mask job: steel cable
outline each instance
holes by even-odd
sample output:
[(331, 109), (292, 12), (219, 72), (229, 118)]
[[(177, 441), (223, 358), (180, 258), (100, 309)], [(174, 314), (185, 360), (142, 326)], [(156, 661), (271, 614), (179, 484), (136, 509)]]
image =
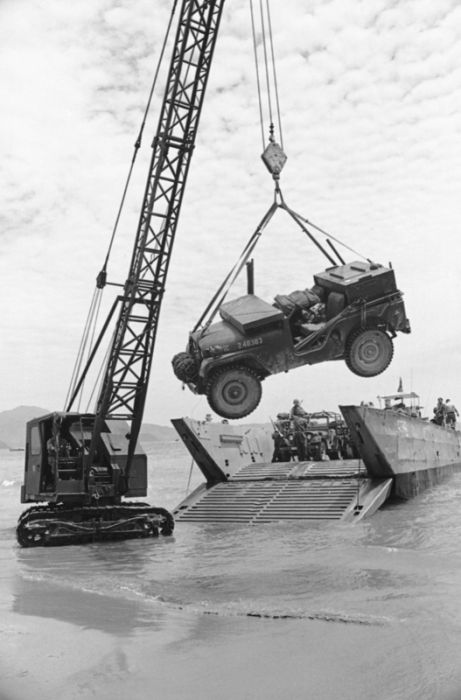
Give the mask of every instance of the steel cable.
[(137, 155), (142, 143), (142, 138), (147, 118), (163, 59), (173, 20), (177, 5), (178, 0), (174, 0), (170, 16), (156, 68), (147, 103), (145, 109), (142, 121), (136, 141), (135, 141), (133, 154), (128, 174), (123, 191), (121, 200), (117, 214), (104, 264), (102, 269), (106, 271), (109, 258), (125, 201), (127, 192)]
[[(99, 315), (100, 310), (102, 301), (102, 290), (97, 290), (101, 293), (97, 296), (94, 314), (94, 319), (92, 325), (92, 330), (90, 342), (89, 341), (87, 352), (87, 363), (90, 357), (92, 349), (94, 346), (94, 342)], [(78, 407), (79, 412), (84, 389), (84, 382), (82, 385), (79, 396)]]
[(320, 233), (335, 241), (335, 242), (351, 252), (369, 262), (372, 263), (373, 261), (351, 247), (346, 244), (330, 233), (321, 228), (309, 220), (288, 207), (288, 206), (283, 207), (294, 217), (313, 227)]
[(279, 129), (280, 145), (283, 150), (283, 137), (281, 116), (279, 96), (277, 75), (275, 57), (273, 37), (271, 17), (269, 0), (266, 0), (266, 8), (269, 32), (269, 37), (271, 54), (274, 88), (277, 116)]
[(83, 360), (84, 353), (87, 346), (90, 330), (93, 323), (94, 315), (98, 297), (100, 295), (100, 291), (97, 287), (94, 291), (85, 323), (73, 369), (65, 401), (65, 405), (67, 405), (77, 383), (77, 377), (80, 371)]
[(236, 262), (223, 281), (193, 328), (193, 332), (199, 329), (207, 317), (207, 321), (203, 326), (204, 331), (210, 324), (231, 288), (254, 249), (263, 231), (280, 205), (275, 202), (273, 202), (250, 237)]
[(250, 8), (251, 20), (253, 43), (255, 65), (257, 85), (257, 89), (259, 109), (260, 123), (262, 142), (262, 150), (265, 146), (264, 131), (264, 123), (262, 105), (261, 85), (260, 80), (257, 47), (256, 31), (255, 24), (254, 15), (253, 0), (250, 0)]
[[(120, 220), (138, 152), (142, 144), (143, 134), (164, 56), (177, 6), (179, 0), (174, 0), (158, 60), (139, 131), (134, 145), (134, 149), (127, 177), (124, 186), (120, 203), (118, 209), (101, 273), (105, 275), (109, 259)], [(77, 378), (81, 368), (85, 351), (87, 347), (89, 357), (96, 330), (96, 325), (102, 300), (102, 287), (95, 289), (91, 302), (70, 382), (65, 403), (67, 405), (77, 383)], [(89, 348), (88, 341), (91, 334), (91, 340)], [(82, 393), (80, 393), (79, 406), (81, 401)]]
[(272, 107), (272, 101), (270, 84), (269, 69), (267, 51), (266, 31), (265, 27), (263, 5), (263, 0), (259, 0), (260, 9), (262, 38), (263, 47), (264, 65), (266, 80), (267, 97), (268, 103), (269, 120), (271, 125), (273, 124)]

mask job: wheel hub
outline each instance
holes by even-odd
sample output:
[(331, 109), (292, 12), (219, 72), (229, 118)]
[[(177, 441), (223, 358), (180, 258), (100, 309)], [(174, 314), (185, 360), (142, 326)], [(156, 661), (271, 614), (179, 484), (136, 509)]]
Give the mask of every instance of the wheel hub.
[(246, 388), (242, 383), (235, 380), (232, 380), (226, 384), (223, 390), (223, 395), (225, 399), (229, 404), (236, 405), (241, 403), (245, 400), (247, 396), (247, 392)]
[(374, 362), (378, 359), (380, 352), (378, 345), (373, 339), (367, 339), (361, 346), (359, 350), (360, 359), (365, 362)]

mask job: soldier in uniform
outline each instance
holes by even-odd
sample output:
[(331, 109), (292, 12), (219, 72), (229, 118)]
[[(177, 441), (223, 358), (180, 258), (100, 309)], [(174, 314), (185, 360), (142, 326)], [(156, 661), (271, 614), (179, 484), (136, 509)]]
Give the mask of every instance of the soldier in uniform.
[(72, 449), (70, 443), (56, 432), (46, 441), (48, 468), (46, 469), (45, 488), (51, 488), (55, 486), (59, 460), (63, 458), (66, 459), (70, 457)]
[(294, 399), (292, 409), (291, 407), (290, 416), (291, 418), (300, 417), (304, 418), (307, 417), (307, 412), (302, 408), (301, 403), (299, 399)]
[(446, 419), (446, 425), (451, 428), (455, 430), (457, 415), (459, 418), (459, 413), (456, 407), (452, 404), (450, 399), (446, 399), (445, 405)]
[(54, 485), (56, 477), (56, 471), (57, 461), (56, 457), (57, 453), (56, 448), (56, 437), (54, 436), (48, 439), (46, 444), (47, 452), (47, 460), (48, 464), (45, 473), (45, 487), (46, 489), (50, 488)]
[[(296, 449), (296, 453), (299, 461), (304, 461), (308, 459), (308, 447), (307, 434), (308, 422), (306, 417), (299, 416), (295, 416), (292, 420), (294, 435), (294, 442)], [(307, 415), (304, 411), (304, 415), (307, 416)]]
[(274, 450), (272, 458), (272, 462), (286, 462), (291, 460), (291, 450), (289, 438), (286, 430), (287, 422), (289, 425), (289, 419), (288, 414), (277, 414), (277, 420), (273, 423), (274, 431), (272, 435), (274, 446)]
[(440, 425), (445, 425), (446, 415), (446, 405), (445, 405), (442, 397), (437, 398), (437, 404), (433, 410), (434, 414), (434, 418), (432, 420), (435, 424)]

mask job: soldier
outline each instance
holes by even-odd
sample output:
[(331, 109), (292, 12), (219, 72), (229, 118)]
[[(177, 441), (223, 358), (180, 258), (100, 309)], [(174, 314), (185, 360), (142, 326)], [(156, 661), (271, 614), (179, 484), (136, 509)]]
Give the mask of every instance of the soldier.
[(272, 462), (284, 462), (291, 461), (291, 449), (289, 437), (288, 437), (286, 428), (289, 423), (289, 419), (288, 414), (277, 414), (277, 419), (275, 423), (273, 422), (274, 431), (272, 435), (274, 446), (274, 450), (272, 458)]
[(308, 415), (306, 411), (302, 408), (300, 400), (296, 399), (294, 399), (292, 408), (290, 412), (290, 416), (291, 418), (300, 417), (305, 417)]
[(456, 417), (459, 417), (459, 413), (456, 407), (452, 404), (450, 399), (446, 399), (445, 405), (446, 419), (446, 425), (451, 428), (455, 430), (456, 422)]
[(50, 490), (54, 487), (56, 476), (56, 465), (57, 461), (56, 452), (56, 438), (53, 436), (48, 439), (46, 443), (47, 459), (47, 463), (44, 470), (44, 486), (45, 490)]
[[(304, 461), (308, 459), (307, 444), (307, 432), (308, 422), (305, 417), (298, 416), (294, 416), (292, 420), (294, 435), (293, 435), (298, 461)], [(307, 416), (307, 415), (304, 411), (304, 415)]]
[(284, 457), (285, 439), (278, 431), (273, 431), (272, 437), (274, 444), (274, 449), (272, 457), (272, 462), (280, 462), (285, 461)]
[(72, 448), (69, 442), (64, 438), (55, 432), (46, 442), (47, 458), (48, 466), (45, 471), (45, 488), (51, 488), (55, 483), (59, 463), (60, 459), (66, 459), (70, 457)]
[(437, 404), (433, 410), (434, 414), (434, 418), (432, 420), (435, 424), (440, 425), (445, 425), (446, 407), (442, 397), (437, 398)]

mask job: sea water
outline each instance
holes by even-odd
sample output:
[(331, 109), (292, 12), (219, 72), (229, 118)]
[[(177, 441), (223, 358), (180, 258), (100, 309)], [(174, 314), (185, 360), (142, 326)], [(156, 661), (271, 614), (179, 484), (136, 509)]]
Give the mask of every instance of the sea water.
[[(107, 631), (109, 624), (114, 634), (129, 635), (149, 628), (157, 618), (153, 610), (185, 611), (200, 618), (246, 619), (256, 639), (263, 622), (271, 624), (275, 635), (289, 619), (298, 623), (289, 632), (306, 645), (306, 664), (314, 654), (317, 621), (329, 625), (328, 647), (321, 648), (326, 639), (320, 637), (314, 657), (322, 673), (331, 674), (330, 698), (354, 697), (357, 688), (366, 688), (363, 698), (442, 698), (461, 698), (461, 473), (405, 503), (386, 506), (369, 519), (354, 523), (277, 523), (252, 526), (177, 523), (173, 537), (68, 547), (20, 549), (15, 542), (15, 524), (19, 513), (27, 507), (19, 503), (24, 454), (0, 450), (0, 577), (12, 593), (1, 604), (20, 614), (48, 617)], [(180, 442), (149, 444), (149, 503), (173, 509), (191, 489), (203, 479)], [(82, 596), (88, 592), (108, 596), (114, 602), (108, 619), (106, 612), (86, 614)], [(286, 698), (310, 697), (299, 694), (295, 677)], [(272, 697), (269, 681), (263, 697)], [(69, 591), (73, 591), (74, 607), (69, 605)], [(66, 604), (59, 605), (60, 593)], [(203, 700), (213, 699), (204, 692)]]

